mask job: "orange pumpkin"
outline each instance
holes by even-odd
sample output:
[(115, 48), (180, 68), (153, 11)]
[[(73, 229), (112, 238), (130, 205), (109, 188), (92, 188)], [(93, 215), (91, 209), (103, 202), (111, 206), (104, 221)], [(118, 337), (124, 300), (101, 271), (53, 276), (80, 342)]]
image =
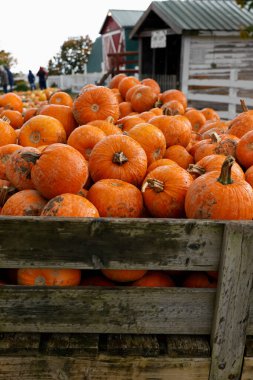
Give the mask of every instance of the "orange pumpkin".
[(149, 172), (142, 184), (142, 189), (145, 206), (153, 217), (164, 218), (177, 218), (185, 216), (184, 207), (185, 197), (188, 189), (193, 181), (191, 175), (185, 170), (180, 167), (166, 166), (160, 166)]
[(60, 105), (68, 106), (72, 108), (73, 104), (73, 100), (71, 96), (67, 93), (63, 91), (57, 91), (52, 94), (49, 99), (49, 104), (53, 104)]
[(142, 181), (145, 175), (147, 167), (147, 157), (145, 151), (137, 141), (128, 136), (122, 135), (112, 135), (106, 137), (96, 144), (91, 153), (89, 161), (89, 168), (90, 174), (94, 182), (103, 179), (120, 179), (138, 186)]
[(141, 145), (147, 155), (148, 165), (157, 160), (163, 158), (164, 154), (166, 150), (166, 141), (164, 135), (160, 129), (153, 125), (148, 123), (142, 123), (136, 125), (127, 132), (128, 136), (132, 137), (136, 141)]
[(194, 272), (187, 274), (182, 284), (183, 287), (192, 288), (216, 288), (217, 286), (217, 281), (215, 280), (211, 280), (206, 273), (200, 272)]
[(122, 129), (125, 132), (129, 131), (130, 129), (136, 125), (144, 122), (144, 119), (143, 119), (136, 115), (129, 115), (117, 120), (117, 123), (118, 127)]
[(150, 164), (147, 169), (147, 174), (151, 171), (158, 167), (163, 166), (167, 166), (178, 167), (178, 164), (174, 161), (170, 159), (165, 158), (154, 161), (152, 164)]
[(34, 164), (31, 171), (31, 178), (35, 187), (45, 198), (50, 199), (61, 194), (68, 193), (77, 194), (85, 184), (88, 178), (88, 167), (87, 162), (79, 152), (71, 146), (62, 144), (52, 144), (44, 149), (41, 154), (33, 154), (29, 153), (25, 154)]
[(34, 286), (76, 286), (80, 284), (81, 278), (81, 271), (77, 269), (32, 269), (26, 268), (28, 269), (18, 269), (17, 280), (19, 285)]
[(95, 120), (105, 120), (110, 116), (115, 122), (119, 116), (119, 105), (116, 97), (114, 93), (108, 88), (101, 86), (97, 86), (86, 91), (81, 94), (74, 100), (73, 107), (73, 113), (76, 120), (79, 125), (87, 124), (89, 122)]
[(213, 108), (207, 108), (209, 107), (205, 108), (204, 108), (199, 111), (204, 115), (204, 116), (206, 120), (211, 120), (213, 121), (220, 120), (220, 116), (219, 115)]
[(6, 174), (6, 165), (9, 159), (13, 152), (14, 152), (22, 147), (16, 144), (6, 144), (8, 145), (1, 146), (0, 149), (0, 179), (7, 179)]
[(198, 148), (195, 151), (194, 158), (196, 162), (198, 161), (204, 157), (211, 154), (219, 154), (236, 156), (236, 147), (240, 139), (235, 136), (226, 134), (222, 135), (218, 135), (215, 133), (213, 133), (210, 140), (203, 144), (200, 144)]
[(113, 76), (108, 85), (109, 89), (118, 88), (118, 86), (121, 80), (126, 77), (126, 74), (122, 73), (120, 73)]
[(140, 80), (133, 76), (126, 76), (126, 77), (122, 79), (119, 83), (118, 88), (124, 100), (126, 97), (127, 91), (132, 87), (137, 84), (140, 84)]
[(0, 118), (7, 117), (10, 121), (10, 125), (15, 129), (20, 129), (24, 122), (24, 118), (21, 113), (21, 112), (13, 110), (7, 110), (9, 109), (2, 111), (0, 114)]
[(231, 169), (235, 160), (232, 156), (228, 156), (224, 161), (221, 172), (213, 171), (205, 174), (195, 179), (187, 192), (185, 200), (185, 209), (187, 218), (202, 219), (231, 220), (251, 220), (253, 217), (253, 189), (246, 181), (238, 178), (231, 179)]
[(11, 92), (10, 92), (0, 96), (0, 107), (2, 107), (5, 109), (15, 110), (20, 112), (21, 114), (23, 110), (23, 103), (21, 97), (15, 93)]
[(68, 194), (62, 194), (55, 197), (50, 200), (44, 207), (41, 214), (42, 216), (65, 217), (100, 217), (97, 209), (90, 201), (83, 197), (79, 195), (67, 193)]
[(238, 142), (237, 146), (236, 147), (236, 157), (240, 164), (246, 169), (253, 165), (253, 130), (252, 130), (243, 135)]
[(9, 144), (16, 144), (17, 137), (14, 128), (6, 121), (2, 119), (0, 119), (0, 146), (3, 146)]
[(162, 110), (164, 115), (171, 116), (178, 115), (182, 115), (186, 112), (182, 103), (176, 100), (172, 100), (163, 104), (161, 107)]
[(142, 79), (141, 82), (142, 85), (149, 86), (156, 95), (160, 94), (161, 90), (159, 83), (155, 80), (151, 78), (144, 78), (146, 79)]
[(141, 278), (135, 281), (131, 284), (131, 286), (142, 287), (172, 287), (176, 285), (170, 276), (162, 271), (149, 271)]
[(245, 179), (251, 186), (253, 189), (253, 166), (251, 166), (246, 170), (245, 175)]
[(144, 276), (147, 271), (145, 270), (127, 270), (109, 269), (103, 269), (101, 270), (104, 275), (111, 280), (117, 282), (128, 282), (135, 281), (139, 279)]
[(7, 216), (5, 215), (12, 216), (39, 216), (43, 208), (46, 204), (46, 200), (40, 195), (38, 191), (34, 190), (22, 190), (12, 195), (5, 203), (2, 209), (1, 214)]
[(116, 179), (103, 179), (98, 181), (92, 185), (88, 192), (87, 198), (92, 204), (96, 206), (101, 217), (108, 217), (131, 218), (137, 218), (141, 216), (143, 207), (143, 200), (142, 195), (139, 189), (133, 185), (124, 181)]
[(60, 121), (64, 128), (66, 133), (67, 138), (73, 130), (78, 126), (76, 121), (74, 118), (71, 107), (63, 105), (49, 104), (50, 105), (45, 105), (39, 112), (40, 115), (44, 115), (53, 117)]
[(44, 115), (37, 115), (28, 120), (22, 127), (19, 134), (18, 143), (23, 146), (28, 146), (37, 147), (43, 145), (58, 143), (66, 143), (66, 133), (64, 128), (61, 122), (53, 117)]
[(185, 169), (186, 169), (190, 166), (189, 165), (194, 163), (194, 158), (187, 152), (186, 148), (180, 145), (175, 145), (168, 147), (163, 157), (171, 160), (175, 162), (181, 167)]
[(67, 141), (67, 144), (73, 147), (79, 151), (84, 157), (88, 161), (92, 150), (97, 143), (105, 137), (106, 137), (106, 135), (102, 130), (95, 126), (86, 124), (88, 125), (86, 125), (80, 126), (73, 131), (70, 135)]
[(189, 120), (190, 121), (192, 126), (192, 130), (195, 132), (197, 132), (205, 125), (206, 119), (203, 112), (199, 111), (195, 109), (192, 109), (185, 112), (185, 115)]
[(137, 87), (137, 88), (133, 93), (131, 97), (131, 101), (132, 109), (140, 113), (146, 111), (150, 110), (155, 104), (157, 100), (157, 94), (153, 91), (151, 87), (142, 85), (144, 86)]
[(112, 122), (108, 120), (95, 120), (90, 122), (87, 124), (95, 126), (102, 130), (107, 136), (117, 134), (122, 134), (122, 130)]
[(165, 90), (160, 96), (159, 99), (162, 104), (169, 102), (167, 101), (175, 100), (179, 101), (184, 107), (185, 110), (187, 106), (187, 99), (185, 95), (182, 91), (175, 89)]
[[(6, 163), (6, 176), (13, 185), (19, 190), (34, 189), (34, 185), (31, 179), (31, 170), (34, 164), (29, 158), (29, 154), (41, 154), (37, 148), (29, 147), (21, 147), (14, 151)], [(28, 156), (25, 154), (28, 153)]]

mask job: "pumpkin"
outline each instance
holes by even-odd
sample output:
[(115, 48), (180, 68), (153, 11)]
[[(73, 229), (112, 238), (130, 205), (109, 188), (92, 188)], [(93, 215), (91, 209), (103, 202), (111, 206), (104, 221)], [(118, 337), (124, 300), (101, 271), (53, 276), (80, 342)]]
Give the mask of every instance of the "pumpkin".
[(112, 281), (106, 278), (102, 273), (88, 274), (87, 275), (85, 272), (84, 277), (81, 281), (80, 285), (83, 286), (115, 286), (115, 283)]
[(137, 84), (141, 84), (140, 83), (139, 79), (133, 76), (126, 76), (126, 77), (122, 79), (119, 83), (118, 88), (124, 100), (126, 97), (127, 91), (132, 87)]
[(6, 176), (11, 183), (19, 190), (34, 189), (34, 185), (31, 179), (31, 170), (34, 165), (29, 156), (29, 154), (40, 154), (40, 152), (37, 148), (31, 147), (21, 147), (14, 151), (11, 155), (6, 163)]
[(111, 280), (117, 282), (128, 282), (135, 281), (139, 279), (145, 275), (147, 271), (145, 270), (128, 270), (110, 269), (103, 269), (101, 270), (104, 275)]
[(5, 203), (2, 208), (1, 215), (16, 216), (40, 216), (41, 212), (47, 201), (40, 195), (38, 191), (34, 190), (22, 190), (12, 195)]
[(121, 80), (126, 77), (126, 74), (122, 73), (120, 73), (115, 75), (114, 75), (110, 81), (109, 82), (108, 86), (110, 89), (117, 88), (118, 88), (118, 86)]
[(191, 135), (192, 129), (191, 124), (187, 118), (181, 115), (171, 116), (162, 115), (160, 116), (156, 116), (150, 120), (150, 124), (151, 124), (159, 128), (163, 133), (165, 137), (166, 141), (166, 147), (174, 145), (181, 145), (185, 147), (188, 145), (191, 139)]
[(233, 220), (251, 220), (253, 216), (253, 189), (245, 180), (236, 178), (232, 180), (231, 175), (231, 170), (235, 160), (233, 156), (228, 156), (224, 161), (220, 173), (217, 171), (212, 171), (201, 176), (194, 180), (187, 192), (185, 200), (185, 209), (187, 218), (200, 219)]
[(210, 279), (206, 273), (198, 272), (194, 272), (187, 274), (182, 284), (183, 287), (192, 288), (216, 288), (217, 286), (217, 281), (215, 280)]
[(192, 109), (185, 112), (185, 116), (188, 118), (191, 123), (192, 127), (193, 132), (197, 132), (205, 125), (206, 119), (203, 113), (202, 112), (195, 109)]
[(52, 94), (49, 99), (49, 104), (53, 104), (60, 105), (68, 106), (72, 108), (73, 104), (73, 100), (71, 96), (67, 93), (63, 91), (57, 91)]
[(13, 110), (7, 110), (9, 109), (2, 111), (0, 114), (0, 118), (3, 118), (4, 116), (8, 118), (10, 122), (10, 124), (14, 129), (18, 129), (22, 126), (24, 121), (24, 117), (22, 116), (21, 112)]
[(132, 113), (133, 111), (132, 105), (131, 102), (126, 101), (122, 101), (124, 102), (119, 103), (119, 118), (125, 117), (126, 116)]
[(86, 125), (80, 126), (73, 131), (70, 135), (67, 141), (67, 144), (73, 147), (79, 151), (83, 156), (88, 161), (92, 150), (97, 143), (103, 139), (106, 135), (101, 129), (95, 126), (86, 124), (88, 125)]
[(135, 218), (141, 217), (143, 206), (143, 200), (142, 195), (139, 189), (133, 185), (124, 181), (116, 179), (102, 179), (93, 184), (89, 190), (87, 195), (87, 199), (97, 208), (100, 216), (103, 217)]
[(130, 129), (136, 125), (144, 122), (144, 119), (141, 118), (137, 115), (129, 115), (117, 120), (117, 123), (118, 127), (122, 129), (125, 132), (129, 131)]
[(62, 194), (55, 197), (46, 203), (42, 211), (41, 216), (67, 217), (100, 217), (97, 208), (88, 200), (86, 198), (79, 195), (66, 193), (68, 194)]
[(149, 271), (141, 278), (135, 281), (131, 284), (131, 286), (142, 287), (171, 287), (175, 286), (175, 284), (173, 280), (169, 276), (169, 275), (161, 271)]
[(253, 130), (253, 112), (251, 111), (246, 111), (248, 112), (243, 112), (238, 115), (233, 119), (228, 127), (228, 133), (236, 136), (240, 138), (248, 132)]
[(22, 147), (16, 144), (6, 144), (8, 145), (1, 146), (0, 149), (0, 179), (7, 179), (6, 172), (6, 165), (9, 159), (13, 152), (14, 152)]
[(10, 92), (0, 96), (0, 107), (2, 107), (5, 109), (15, 110), (20, 112), (21, 114), (23, 110), (23, 103), (21, 97), (15, 93), (11, 92)]
[(208, 108), (204, 108), (199, 111), (204, 115), (204, 116), (206, 120), (211, 120), (213, 121), (220, 120), (220, 116), (219, 115), (214, 109), (209, 107), (210, 108), (206, 107)]
[(42, 115), (37, 115), (28, 120), (21, 128), (19, 134), (18, 143), (23, 146), (28, 146), (37, 147), (41, 145), (47, 145), (55, 143), (66, 143), (66, 133), (64, 128), (61, 122), (55, 118), (50, 116)]
[(190, 174), (185, 170), (178, 166), (177, 167), (171, 166), (160, 166), (149, 172), (142, 184), (142, 189), (145, 207), (153, 217), (164, 218), (178, 218), (184, 216), (184, 205), (186, 193), (193, 180)]
[(186, 96), (182, 91), (175, 89), (171, 89), (165, 91), (160, 95), (159, 100), (162, 104), (166, 103), (172, 100), (176, 100), (180, 102), (183, 106), (185, 110), (187, 106), (187, 100)]
[(65, 130), (67, 138), (73, 130), (78, 126), (76, 121), (74, 118), (71, 107), (65, 105), (49, 104), (50, 105), (45, 105), (39, 112), (40, 115), (44, 115), (53, 117), (61, 122), (61, 123)]
[(23, 122), (24, 123), (34, 116), (38, 115), (37, 114), (38, 108), (34, 107), (32, 107), (24, 111), (23, 116), (24, 117)]
[(142, 87), (142, 84), (138, 83), (140, 84), (137, 84), (129, 88), (125, 96), (125, 101), (130, 102), (131, 102), (131, 98), (136, 89)]
[(119, 105), (116, 97), (114, 93), (108, 88), (101, 86), (97, 86), (82, 93), (74, 100), (73, 107), (73, 114), (78, 124), (81, 125), (87, 124), (89, 122), (95, 120), (104, 120), (110, 117), (115, 121), (119, 118)]
[(106, 137), (96, 144), (91, 153), (89, 161), (89, 171), (92, 179), (95, 182), (102, 179), (119, 179), (133, 184), (137, 186), (141, 184), (145, 175), (147, 167), (147, 157), (145, 151), (137, 141), (128, 136), (122, 135), (112, 135)]
[(160, 94), (161, 93), (161, 89), (159, 83), (155, 80), (151, 78), (145, 78), (141, 80), (141, 84), (147, 86), (149, 86), (156, 95)]
[(160, 129), (153, 125), (148, 123), (140, 123), (133, 127), (126, 133), (141, 145), (147, 155), (148, 165), (157, 160), (163, 158), (164, 154), (166, 150), (166, 141), (164, 135)]
[(9, 144), (16, 144), (17, 138), (16, 133), (14, 129), (6, 120), (2, 119), (0, 119), (0, 146), (3, 146)]
[(167, 166), (178, 167), (178, 164), (174, 161), (170, 159), (165, 158), (154, 161), (152, 164), (150, 164), (147, 169), (147, 174), (151, 171), (155, 169), (157, 167), (163, 166)]
[(88, 125), (92, 125), (102, 130), (107, 136), (117, 134), (122, 134), (122, 130), (110, 120), (96, 120), (89, 122)]
[(34, 286), (76, 286), (80, 284), (81, 278), (81, 271), (77, 269), (37, 269), (24, 268), (18, 269), (17, 276), (17, 281), (19, 285)]
[(245, 175), (245, 179), (251, 186), (253, 189), (253, 166), (251, 166), (246, 170)]
[(164, 155), (165, 160), (166, 159), (169, 159), (175, 162), (181, 167), (185, 169), (187, 169), (191, 163), (192, 165), (194, 161), (194, 160), (192, 156), (187, 152), (186, 148), (180, 145), (175, 145), (168, 147)]
[(221, 133), (226, 132), (231, 122), (229, 121), (220, 120), (212, 121), (208, 120), (199, 130), (198, 133), (202, 135), (204, 139), (205, 138), (210, 137), (210, 135), (206, 137), (203, 136), (205, 136), (204, 134), (209, 131), (215, 129), (221, 130), (220, 131)]
[(157, 94), (153, 91), (151, 87), (142, 85), (144, 86), (137, 87), (135, 91), (133, 93), (130, 100), (132, 107), (133, 110), (140, 113), (146, 111), (150, 110), (155, 104), (157, 100)]
[(41, 154), (25, 153), (22, 156), (30, 160), (34, 164), (31, 171), (31, 178), (35, 187), (45, 198), (50, 199), (61, 194), (68, 193), (77, 194), (85, 184), (88, 178), (88, 167), (87, 162), (80, 153), (74, 148), (68, 145), (60, 144), (52, 144), (44, 149)]
[(237, 146), (236, 147), (236, 157), (240, 164), (246, 169), (253, 165), (253, 130), (252, 130), (243, 135), (238, 142)]
[(182, 115), (186, 112), (182, 103), (176, 100), (172, 100), (163, 104), (161, 107), (162, 110), (164, 115), (172, 116), (177, 115)]

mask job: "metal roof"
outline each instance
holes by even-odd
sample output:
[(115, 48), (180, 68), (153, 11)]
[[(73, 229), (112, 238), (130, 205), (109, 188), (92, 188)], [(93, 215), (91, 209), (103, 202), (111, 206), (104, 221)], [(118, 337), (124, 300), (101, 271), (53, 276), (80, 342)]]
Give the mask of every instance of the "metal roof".
[(238, 31), (242, 28), (253, 24), (253, 12), (238, 6), (235, 0), (168, 0), (166, 1), (153, 1), (136, 24), (131, 33), (130, 37), (136, 36), (136, 35), (147, 17), (152, 11), (158, 15), (167, 25), (177, 33), (182, 33), (183, 30), (188, 31), (192, 30), (213, 31)]
[(120, 10), (110, 9), (108, 12), (106, 17), (103, 23), (99, 33), (101, 33), (106, 22), (108, 16), (111, 16), (117, 24), (121, 27), (130, 27), (132, 28), (137, 22), (140, 18), (144, 12), (145, 11), (137, 10)]

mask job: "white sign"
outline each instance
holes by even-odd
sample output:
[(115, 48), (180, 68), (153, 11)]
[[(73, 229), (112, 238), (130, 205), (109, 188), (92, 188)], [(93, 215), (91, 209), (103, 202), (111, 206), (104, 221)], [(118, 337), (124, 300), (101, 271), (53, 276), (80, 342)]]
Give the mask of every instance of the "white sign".
[(151, 48), (165, 48), (166, 46), (166, 30), (157, 30), (159, 31), (155, 31), (151, 32)]

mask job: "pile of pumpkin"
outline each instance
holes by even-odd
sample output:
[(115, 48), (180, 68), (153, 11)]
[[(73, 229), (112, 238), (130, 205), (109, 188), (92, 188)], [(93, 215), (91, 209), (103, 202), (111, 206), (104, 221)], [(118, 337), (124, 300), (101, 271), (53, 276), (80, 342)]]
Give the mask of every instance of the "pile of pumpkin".
[[(118, 73), (107, 86), (85, 85), (75, 99), (62, 90), (48, 95), (47, 103), (38, 108), (23, 110), (22, 100), (16, 93), (0, 95), (0, 199), (1, 215), (8, 216), (87, 217), (150, 218), (189, 218), (227, 220), (253, 220), (253, 112), (245, 107), (233, 120), (223, 121), (213, 108), (198, 109), (187, 106), (187, 99), (182, 91), (174, 89), (161, 92), (159, 85), (154, 79), (148, 78), (140, 81), (136, 77)], [(193, 286), (216, 287), (217, 273), (193, 273), (189, 274), (106, 269), (97, 274), (102, 282), (130, 283), (141, 286), (190, 286), (187, 281)], [(81, 281), (81, 272), (77, 270), (19, 269), (16, 274), (18, 284), (77, 285), (93, 277), (86, 273)]]

